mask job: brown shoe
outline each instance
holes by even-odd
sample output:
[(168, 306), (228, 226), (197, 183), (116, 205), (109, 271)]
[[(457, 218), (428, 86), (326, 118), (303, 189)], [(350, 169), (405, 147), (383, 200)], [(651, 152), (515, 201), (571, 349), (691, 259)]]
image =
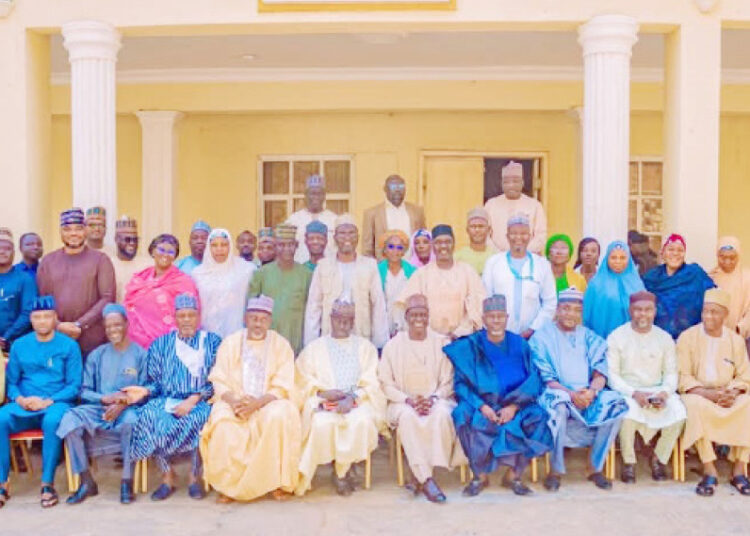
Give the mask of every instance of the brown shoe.
[(660, 462), (656, 456), (652, 456), (650, 460), (651, 471), (653, 480), (658, 481), (663, 481), (667, 479), (667, 470), (665, 465)]
[(624, 464), (621, 473), (621, 481), (624, 483), (635, 483), (636, 481), (635, 464)]
[(442, 503), (446, 501), (446, 497), (442, 491), (433, 478), (428, 478), (422, 486), (422, 491), (425, 496), (430, 502), (437, 503)]

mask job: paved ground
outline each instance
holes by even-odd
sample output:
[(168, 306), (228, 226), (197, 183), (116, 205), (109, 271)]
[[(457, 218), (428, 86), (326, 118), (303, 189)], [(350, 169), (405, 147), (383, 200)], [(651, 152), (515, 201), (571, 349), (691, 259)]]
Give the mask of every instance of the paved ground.
[[(671, 482), (653, 483), (643, 467), (637, 485), (627, 486), (618, 481), (611, 492), (600, 491), (581, 476), (584, 460), (582, 451), (572, 453), (569, 473), (559, 493), (551, 494), (536, 483), (534, 496), (519, 498), (497, 484), (500, 475), (493, 476), (493, 485), (479, 496), (471, 499), (462, 497), (457, 473), (440, 472), (439, 480), (448, 496), (448, 504), (433, 506), (420, 497), (414, 498), (395, 486), (395, 469), (389, 465), (387, 449), (381, 448), (373, 458), (373, 485), (370, 491), (359, 491), (349, 498), (337, 497), (330, 488), (328, 468), (321, 469), (315, 483), (315, 489), (303, 498), (281, 503), (266, 499), (249, 504), (216, 505), (213, 493), (201, 502), (188, 499), (183, 483), (175, 496), (163, 503), (153, 503), (143, 494), (134, 505), (123, 506), (118, 503), (118, 475), (109, 462), (102, 462), (98, 471), (101, 491), (100, 495), (75, 508), (62, 503), (51, 510), (42, 510), (38, 503), (38, 484), (24, 475), (15, 478), (12, 499), (0, 513), (0, 536), (113, 535), (274, 535), (381, 535), (418, 534), (462, 536), (509, 534), (543, 535), (592, 534), (642, 536), (657, 534), (661, 536), (709, 534), (713, 536), (750, 534), (750, 500), (733, 492), (724, 477), (714, 499), (698, 498), (693, 490), (698, 477), (690, 468), (696, 461), (688, 463), (688, 482), (683, 484)], [(58, 491), (65, 491), (61, 467), (58, 471)], [(151, 492), (156, 487), (157, 478), (152, 468), (150, 479)], [(183, 476), (187, 467), (182, 464), (178, 469)], [(725, 476), (728, 468), (725, 464), (719, 468)]]

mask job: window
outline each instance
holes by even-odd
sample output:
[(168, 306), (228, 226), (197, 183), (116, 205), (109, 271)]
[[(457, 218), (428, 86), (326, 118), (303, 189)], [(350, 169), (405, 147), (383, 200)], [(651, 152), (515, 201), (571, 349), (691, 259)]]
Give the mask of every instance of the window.
[(636, 230), (649, 237), (651, 249), (657, 252), (661, 250), (663, 227), (663, 162), (659, 159), (638, 158), (630, 161), (628, 228), (632, 230)]
[(327, 194), (325, 207), (339, 215), (350, 210), (352, 187), (352, 160), (350, 156), (330, 155), (327, 156), (273, 156), (261, 157), (259, 174), (261, 178), (261, 220), (264, 227), (272, 227), (283, 222), (294, 212), (304, 207), (305, 186), (307, 177), (313, 174), (321, 174), (325, 177)]

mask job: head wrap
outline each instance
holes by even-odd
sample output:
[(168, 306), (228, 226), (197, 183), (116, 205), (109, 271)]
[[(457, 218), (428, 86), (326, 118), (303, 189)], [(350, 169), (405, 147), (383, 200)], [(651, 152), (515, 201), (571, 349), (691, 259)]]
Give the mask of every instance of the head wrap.
[(306, 180), (306, 189), (316, 188), (317, 187), (321, 188), (325, 188), (325, 181), (324, 177), (318, 174), (313, 174), (308, 176)]
[(249, 299), (246, 306), (246, 311), (258, 311), (265, 312), (272, 315), (274, 304), (274, 300), (268, 296), (262, 295), (257, 296)]
[(296, 226), (289, 224), (280, 224), (276, 226), (274, 232), (275, 238), (280, 240), (289, 239), (294, 240), (296, 237)]
[(91, 220), (98, 220), (106, 223), (106, 209), (101, 206), (95, 206), (86, 210), (85, 219), (87, 222)]
[(451, 226), (446, 224), (438, 224), (432, 228), (432, 237), (434, 241), (438, 237), (444, 235), (451, 236), (449, 237), (454, 238), (454, 234)]
[(562, 291), (558, 294), (558, 304), (567, 303), (583, 303), (583, 299), (584, 297), (583, 293), (579, 291), (573, 287), (572, 287)]
[(467, 217), (467, 222), (473, 219), (484, 219), (488, 224), (490, 220), (488, 212), (482, 207), (476, 207), (468, 212)]
[(258, 242), (261, 243), (271, 241), (269, 242), (274, 242), (273, 233), (273, 229), (270, 227), (264, 227), (258, 230)]
[(103, 309), (102, 313), (102, 317), (105, 318), (110, 314), (120, 314), (123, 318), (127, 319), (127, 315), (126, 310), (124, 306), (118, 303), (108, 303)]
[(724, 250), (735, 251), (739, 255), (741, 251), (740, 241), (736, 237), (730, 236), (724, 236), (719, 239), (717, 250)]
[(216, 238), (223, 238), (231, 241), (231, 236), (228, 230), (221, 228), (216, 228), (209, 231), (209, 236), (207, 240), (209, 244)]
[(331, 314), (348, 314), (355, 315), (355, 307), (354, 303), (340, 299), (338, 299), (333, 302), (332, 307)]
[(704, 295), (704, 304), (711, 303), (719, 305), (723, 307), (728, 310), (730, 306), (731, 302), (731, 296), (725, 291), (718, 288), (707, 289)]
[(525, 214), (520, 212), (511, 215), (507, 221), (507, 227), (514, 225), (521, 225), (530, 226), (530, 222), (529, 217)]
[[(417, 238), (422, 237), (426, 237), (431, 243), (432, 239), (432, 234), (426, 229), (419, 229), (413, 233), (411, 241), (412, 246), (415, 244)], [(414, 247), (412, 247), (412, 256), (408, 262), (417, 268), (424, 266), (424, 265), (428, 263), (424, 263), (420, 260)], [(435, 258), (434, 252), (431, 247), (428, 262), (432, 262)]]
[(55, 301), (54, 296), (50, 295), (46, 295), (42, 296), (37, 296), (34, 300), (32, 307), (32, 311), (46, 311), (55, 309)]
[(405, 311), (407, 312), (413, 308), (424, 308), (429, 309), (428, 300), (426, 296), (422, 294), (415, 294), (408, 296), (405, 302)]
[(115, 223), (116, 230), (124, 230), (128, 231), (137, 232), (138, 229), (136, 220), (127, 216), (123, 215), (120, 219), (118, 219)]
[(505, 178), (516, 177), (523, 178), (523, 165), (517, 162), (511, 161), (503, 167), (501, 171), (501, 178)]
[(195, 222), (191, 228), (191, 233), (195, 231), (204, 231), (208, 233), (212, 232), (211, 231), (211, 226), (207, 223), (205, 221), (199, 220)]
[(154, 238), (151, 242), (148, 248), (149, 255), (153, 255), (153, 253), (157, 246), (162, 243), (167, 243), (171, 245), (175, 248), (175, 257), (179, 257), (180, 247), (179, 242), (177, 238), (171, 234), (163, 233)]
[(506, 297), (501, 294), (495, 294), (483, 300), (483, 312), (494, 311), (498, 311), (507, 312), (507, 308)]
[(186, 309), (191, 309), (198, 310), (198, 303), (197, 299), (193, 294), (187, 293), (181, 293), (175, 297), (175, 311)]
[(630, 295), (629, 302), (631, 305), (637, 302), (642, 301), (650, 301), (656, 305), (656, 295), (646, 290), (641, 290)]
[(305, 230), (306, 234), (321, 234), (327, 236), (328, 228), (326, 224), (319, 220), (314, 220), (307, 224)]
[(0, 240), (4, 240), (10, 242), (12, 245), (14, 242), (12, 231), (8, 228), (4, 227), (0, 227)]
[(404, 250), (407, 250), (409, 247), (409, 238), (402, 230), (388, 230), (381, 234), (378, 241), (378, 247), (379, 251), (383, 251), (386, 245), (391, 238), (395, 237), (399, 238), (404, 246)]
[(61, 212), (60, 217), (60, 224), (61, 226), (77, 224), (83, 225), (85, 222), (85, 217), (83, 211), (79, 208), (75, 207)]
[(569, 254), (572, 256), (574, 249), (572, 241), (567, 234), (554, 234), (547, 240), (545, 248), (545, 257), (549, 258), (552, 245), (556, 242), (561, 241), (567, 244), (569, 250)]
[(685, 249), (686, 247), (686, 243), (684, 239), (681, 235), (673, 233), (673, 234), (669, 235), (665, 241), (662, 247), (662, 251), (670, 244), (678, 242), (682, 244)]
[(334, 226), (335, 230), (344, 225), (351, 225), (356, 227), (356, 223), (352, 215), (348, 213), (344, 213), (336, 218)]

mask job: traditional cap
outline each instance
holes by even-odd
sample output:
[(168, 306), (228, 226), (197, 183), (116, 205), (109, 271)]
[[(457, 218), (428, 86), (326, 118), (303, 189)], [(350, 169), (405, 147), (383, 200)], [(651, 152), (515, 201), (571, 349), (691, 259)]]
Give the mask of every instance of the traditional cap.
[(631, 305), (637, 302), (642, 301), (650, 301), (656, 305), (656, 295), (650, 292), (645, 290), (641, 290), (630, 295), (629, 302)]
[(75, 224), (83, 225), (85, 222), (85, 217), (83, 211), (79, 208), (72, 208), (61, 212), (60, 217), (60, 226)]
[(197, 298), (193, 295), (189, 293), (182, 293), (177, 295), (175, 299), (175, 310), (190, 309), (198, 310), (198, 303)]
[(718, 250), (729, 251), (734, 251), (740, 254), (741, 250), (740, 241), (736, 237), (730, 236), (724, 236), (719, 239), (718, 244)]
[(408, 297), (405, 302), (405, 311), (409, 312), (408, 311), (413, 308), (425, 308), (429, 310), (428, 299), (425, 295), (417, 293), (419, 294), (414, 294)]
[(467, 221), (474, 219), (484, 219), (488, 224), (490, 220), (488, 212), (482, 207), (476, 207), (468, 212), (467, 217)]
[(333, 302), (331, 312), (338, 314), (355, 314), (355, 307), (354, 303), (340, 299), (338, 299)]
[(306, 233), (317, 234), (322, 234), (327, 236), (328, 228), (326, 224), (319, 220), (314, 220), (307, 224), (306, 229), (305, 228)]
[(274, 234), (275, 238), (281, 240), (286, 239), (290, 239), (294, 240), (296, 237), (296, 233), (297, 227), (293, 225), (289, 224), (280, 224), (275, 227)]
[(212, 229), (210, 225), (204, 221), (203, 220), (199, 220), (195, 222), (191, 228), (191, 233), (195, 231), (204, 231), (208, 233), (210, 233)]
[(409, 249), (409, 238), (402, 230), (388, 230), (381, 234), (378, 240), (378, 248), (381, 252), (385, 247), (386, 243), (393, 237), (398, 237), (401, 241), (405, 249)]
[(249, 299), (246, 306), (246, 311), (258, 311), (265, 312), (272, 315), (274, 304), (274, 300), (268, 296), (262, 295), (257, 296)]
[(270, 227), (264, 227), (258, 230), (258, 243), (269, 241), (274, 242), (273, 233), (273, 229)]
[(494, 311), (498, 311), (507, 312), (507, 308), (506, 297), (501, 294), (495, 294), (483, 300), (483, 312)]
[(137, 232), (137, 220), (124, 215), (119, 219), (115, 223), (116, 230), (125, 230)]
[(14, 242), (12, 232), (11, 230), (5, 227), (0, 227), (0, 240), (10, 241), (12, 245)]
[(681, 235), (673, 233), (673, 234), (669, 235), (665, 241), (662, 247), (663, 250), (665, 248), (670, 244), (678, 242), (682, 244), (685, 249), (686, 247), (686, 243), (684, 239)]
[(723, 308), (729, 309), (731, 301), (731, 295), (725, 291), (718, 288), (707, 289), (704, 295), (704, 304), (711, 303), (719, 305), (725, 307)]
[(127, 320), (127, 315), (126, 310), (124, 306), (118, 303), (108, 303), (103, 309), (102, 313), (102, 317), (105, 318), (110, 314), (119, 314)]
[(348, 213), (346, 213), (337, 217), (335, 221), (334, 229), (337, 229), (341, 226), (346, 225), (352, 225), (356, 227), (356, 223), (352, 215)]
[(101, 206), (95, 206), (86, 210), (86, 220), (91, 219), (95, 219), (106, 220), (106, 209)]
[(317, 174), (313, 174), (308, 176), (306, 180), (306, 189), (314, 188), (317, 187), (321, 188), (325, 188), (325, 180), (323, 176)]
[(55, 309), (55, 301), (54, 296), (50, 295), (43, 296), (39, 296), (35, 298), (32, 307), (32, 311), (46, 311)]
[(505, 178), (516, 177), (523, 178), (523, 165), (515, 161), (511, 161), (503, 167), (501, 171), (501, 178)]
[(434, 226), (432, 230), (432, 240), (437, 239), (438, 236), (445, 235), (449, 236), (454, 239), (454, 234), (451, 226), (446, 224), (439, 224)]
[(579, 291), (574, 287), (571, 287), (567, 289), (562, 291), (558, 295), (558, 304), (565, 303), (583, 303), (583, 293)]
[(214, 239), (219, 238), (223, 238), (231, 241), (231, 236), (228, 230), (221, 228), (215, 228), (210, 231), (208, 239), (209, 243), (213, 241)]
[(530, 221), (528, 216), (524, 213), (519, 212), (511, 215), (507, 221), (507, 226), (509, 227), (513, 225), (521, 225), (530, 226)]

